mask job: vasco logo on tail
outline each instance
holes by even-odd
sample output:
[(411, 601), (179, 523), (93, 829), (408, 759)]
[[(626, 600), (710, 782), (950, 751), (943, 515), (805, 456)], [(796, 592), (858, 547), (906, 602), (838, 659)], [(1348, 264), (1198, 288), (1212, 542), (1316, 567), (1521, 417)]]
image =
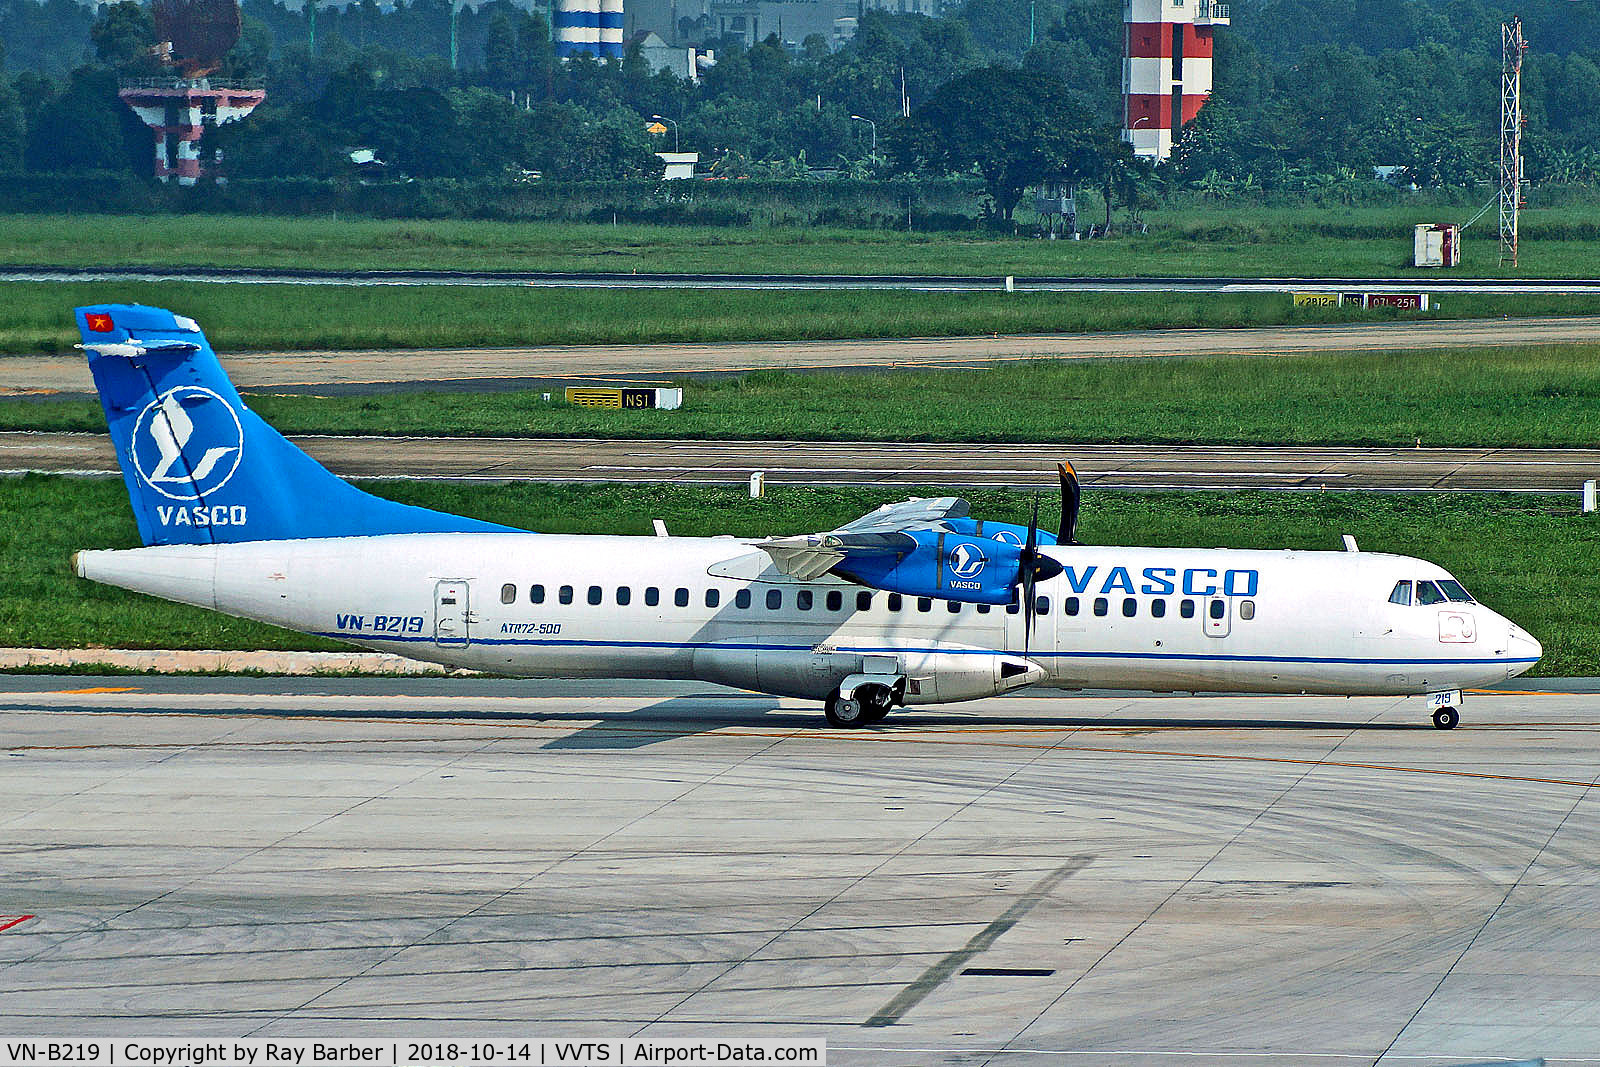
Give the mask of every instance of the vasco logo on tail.
[(146, 406), (136, 421), (132, 435), (132, 460), (140, 479), (157, 492), (173, 500), (188, 501), (199, 500), (225, 486), (239, 468), (243, 449), (243, 434), (238, 415), (219, 394), (199, 386), (179, 386), (162, 394)]

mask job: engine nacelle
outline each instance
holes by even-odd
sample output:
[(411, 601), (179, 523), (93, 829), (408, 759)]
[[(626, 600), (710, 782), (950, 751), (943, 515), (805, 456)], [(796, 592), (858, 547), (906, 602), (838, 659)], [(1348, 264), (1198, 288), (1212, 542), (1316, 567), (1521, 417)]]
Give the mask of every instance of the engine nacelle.
[[(903, 553), (852, 554), (833, 567), (831, 573), (866, 586), (912, 596), (937, 598), (968, 603), (1003, 605), (1012, 601), (1024, 551), (1023, 542), (940, 531), (916, 531), (903, 535), (916, 546)], [(1052, 560), (1042, 560), (1044, 564), (1055, 567), (1051, 574), (1060, 572)]]

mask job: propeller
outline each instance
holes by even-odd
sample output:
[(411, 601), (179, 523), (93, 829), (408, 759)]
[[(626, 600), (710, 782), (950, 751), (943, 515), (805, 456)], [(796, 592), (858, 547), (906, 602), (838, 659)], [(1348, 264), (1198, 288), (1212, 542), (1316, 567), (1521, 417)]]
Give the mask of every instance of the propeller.
[(1075, 531), (1079, 512), (1081, 495), (1079, 483), (1074, 469), (1069, 462), (1063, 461), (1058, 466), (1061, 494), (1061, 517), (1057, 542), (1062, 545), (1075, 545), (1079, 544), (1075, 537)]
[(1018, 585), (1023, 607), (1025, 626), (1025, 656), (1031, 652), (1031, 636), (1035, 626), (1037, 610), (1036, 585), (1039, 580), (1047, 580), (1061, 573), (1063, 569), (1062, 564), (1038, 551), (1038, 523), (1039, 497), (1035, 494), (1025, 543), (1019, 555)]

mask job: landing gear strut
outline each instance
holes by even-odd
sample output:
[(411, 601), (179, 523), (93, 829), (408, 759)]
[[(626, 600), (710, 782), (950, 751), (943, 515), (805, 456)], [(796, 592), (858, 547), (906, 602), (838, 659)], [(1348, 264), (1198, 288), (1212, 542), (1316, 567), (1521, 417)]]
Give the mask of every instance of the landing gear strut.
[(1441, 730), (1453, 729), (1459, 723), (1459, 711), (1453, 707), (1446, 706), (1435, 709), (1432, 716), (1434, 725)]

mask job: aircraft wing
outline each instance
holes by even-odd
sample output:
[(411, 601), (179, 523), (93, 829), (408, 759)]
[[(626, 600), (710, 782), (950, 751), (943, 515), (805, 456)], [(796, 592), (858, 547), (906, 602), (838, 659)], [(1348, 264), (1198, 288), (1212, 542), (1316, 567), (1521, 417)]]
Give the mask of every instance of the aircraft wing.
[(829, 532), (770, 539), (756, 545), (769, 555), (780, 572), (802, 581), (818, 578), (848, 558), (872, 558), (885, 561), (896, 560), (916, 550), (919, 543), (913, 531), (940, 531), (949, 529), (947, 520), (967, 516), (970, 510), (967, 501), (954, 497), (931, 499), (913, 499), (885, 506)]

